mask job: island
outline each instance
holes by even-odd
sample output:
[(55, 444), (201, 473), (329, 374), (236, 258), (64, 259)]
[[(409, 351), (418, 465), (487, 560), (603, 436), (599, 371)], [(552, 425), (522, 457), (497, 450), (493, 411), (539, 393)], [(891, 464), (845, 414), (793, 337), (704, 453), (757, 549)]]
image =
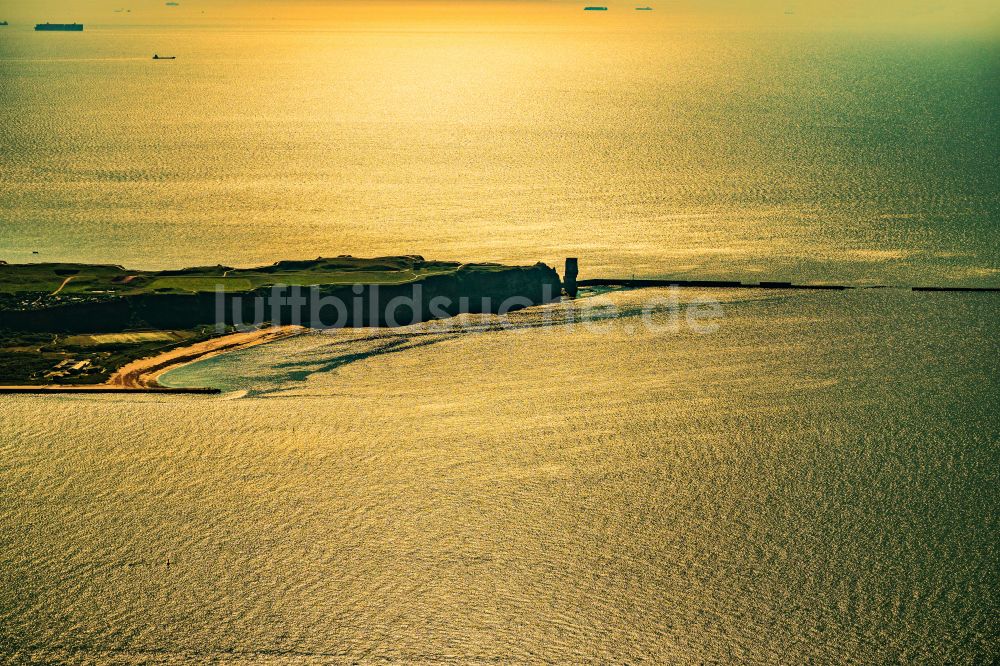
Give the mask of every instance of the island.
[(0, 390), (7, 392), (41, 392), (45, 390), (110, 391), (167, 391), (155, 379), (166, 370), (209, 356), (284, 338), (312, 328), (401, 326), (468, 313), (501, 313), (559, 299), (563, 286), (555, 270), (541, 263), (530, 266), (430, 261), (418, 256), (359, 258), (346, 256), (284, 261), (261, 267), (237, 268), (222, 265), (157, 271), (132, 270), (116, 265), (57, 263), (15, 264), (0, 263)]

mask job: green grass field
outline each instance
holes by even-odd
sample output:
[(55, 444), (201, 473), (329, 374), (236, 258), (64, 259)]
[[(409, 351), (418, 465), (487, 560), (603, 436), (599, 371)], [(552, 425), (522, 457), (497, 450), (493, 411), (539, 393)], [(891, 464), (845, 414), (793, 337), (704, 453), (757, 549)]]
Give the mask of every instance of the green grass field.
[(113, 345), (119, 345), (161, 342), (181, 342), (191, 338), (195, 335), (188, 331), (138, 331), (134, 332), (67, 336), (60, 341), (65, 345), (83, 347)]
[[(304, 261), (283, 261), (271, 266), (241, 269), (218, 266), (156, 272), (130, 270), (119, 266), (74, 264), (28, 264), (16, 265), (0, 264), (0, 294), (12, 295), (37, 294), (41, 299), (47, 295), (77, 296), (86, 295), (134, 295), (146, 293), (191, 293), (214, 292), (221, 286), (226, 292), (244, 292), (278, 284), (289, 285), (402, 284), (433, 275), (457, 271), (461, 264), (450, 262), (428, 262), (419, 257), (389, 257), (369, 259), (339, 257)], [(482, 265), (483, 270), (489, 270), (491, 265)]]
[(253, 288), (251, 280), (244, 278), (226, 277), (173, 276), (153, 279), (147, 286), (143, 287), (143, 291), (150, 291), (158, 293), (171, 292), (189, 292), (193, 293), (214, 291), (220, 288), (228, 292), (239, 292), (248, 291)]

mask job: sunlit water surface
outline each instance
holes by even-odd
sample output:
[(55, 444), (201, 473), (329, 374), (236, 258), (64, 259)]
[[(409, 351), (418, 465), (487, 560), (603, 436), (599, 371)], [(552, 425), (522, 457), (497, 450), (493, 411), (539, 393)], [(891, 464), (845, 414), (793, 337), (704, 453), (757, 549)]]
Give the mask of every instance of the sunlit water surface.
[[(242, 265), (321, 255), (419, 254), (440, 259), (555, 263), (578, 254), (585, 275), (684, 276), (842, 281), (867, 283), (1000, 285), (1000, 52), (995, 41), (976, 37), (771, 30), (760, 32), (684, 28), (663, 13), (611, 12), (603, 17), (527, 7), (502, 19), (410, 25), (324, 22), (273, 26), (269, 21), (181, 27), (90, 24), (84, 33), (34, 33), (28, 25), (10, 25), (0, 35), (0, 259), (96, 261), (151, 268), (224, 263)], [(152, 53), (176, 55), (178, 60), (153, 62)]]
[[(646, 328), (640, 308), (657, 292), (612, 293), (618, 312), (590, 327), (572, 323), (567, 305), (519, 313), (512, 331), (475, 318), (466, 329), (315, 334), (182, 368), (163, 378), (170, 384), (223, 386), (221, 397), (0, 397), (0, 655), (42, 661), (514, 661), (955, 662), (986, 663), (997, 660), (997, 307), (993, 294), (937, 295), (873, 291), (848, 294), (726, 293), (720, 331), (671, 330), (669, 301)], [(153, 268), (222, 263), (242, 265), (318, 255), (416, 253), (439, 259), (550, 262), (580, 255), (584, 274), (996, 285), (1000, 279), (998, 52), (995, 43), (969, 38), (686, 30), (654, 17), (624, 17), (608, 29), (572, 22), (447, 26), (137, 27), (89, 25), (83, 34), (38, 34), (13, 24), (0, 37), (0, 260), (101, 261)], [(151, 62), (153, 52), (179, 56), (175, 62)]]
[(221, 385), (227, 392), (213, 397), (0, 397), (0, 649), (24, 658), (134, 662), (200, 659), (219, 661), (583, 662), (886, 663), (988, 663), (997, 659), (996, 588), (998, 455), (996, 301), (993, 294), (725, 292), (717, 331), (698, 334), (687, 324), (688, 303), (713, 293), (617, 292), (517, 313), (506, 326), (475, 316), (460, 328), (316, 333), (181, 368), (163, 377), (168, 385)]

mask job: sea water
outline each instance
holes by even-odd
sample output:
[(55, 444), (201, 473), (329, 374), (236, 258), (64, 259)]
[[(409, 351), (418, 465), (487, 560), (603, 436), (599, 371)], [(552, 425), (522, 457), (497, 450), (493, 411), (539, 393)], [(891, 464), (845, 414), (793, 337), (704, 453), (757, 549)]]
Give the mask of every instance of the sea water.
[(522, 311), (501, 325), (490, 317), (470, 317), (462, 327), (320, 332), (186, 366), (163, 376), (169, 386), (222, 386), (221, 396), (137, 396), (0, 397), (0, 648), (25, 658), (135, 662), (199, 659), (219, 661), (586, 662), (984, 662), (996, 655), (996, 488), (1000, 468), (996, 299), (990, 294), (729, 292), (697, 331), (688, 326), (685, 308), (712, 293), (639, 291), (586, 296), (577, 302)]
[[(654, 13), (636, 12), (601, 30), (596, 13), (548, 14), (536, 22), (528, 8), (520, 21), (402, 25), (241, 23), (220, 26), (88, 25), (84, 33), (35, 33), (27, 26), (8, 25), (0, 35), (0, 261), (100, 261), (150, 269), (222, 263), (242, 266), (318, 256), (418, 254), (438, 260), (560, 263), (565, 256), (580, 256), (582, 277), (686, 277), (911, 284), (1000, 285), (1000, 125), (997, 121), (1000, 57), (996, 41), (982, 37), (684, 29)], [(178, 56), (175, 61), (152, 61), (153, 53)]]
[[(523, 310), (506, 321), (470, 316), (452, 326), (316, 333), (183, 367), (162, 377), (170, 386), (221, 386), (221, 396), (0, 396), (0, 653), (11, 660), (112, 662), (671, 662), (988, 662), (997, 660), (998, 306), (994, 294), (638, 290), (585, 293), (579, 301)], [(245, 265), (321, 255), (415, 253), (442, 259), (530, 262), (580, 256), (583, 277), (632, 275), (908, 284), (997, 284), (997, 50), (990, 41), (906, 36), (688, 31), (664, 23), (655, 30), (548, 25), (431, 29), (89, 25), (82, 35), (40, 35), (14, 25), (0, 35), (0, 260), (106, 261), (144, 268), (223, 263)], [(710, 316), (691, 325), (690, 307)], [(154, 51), (179, 59), (152, 63)]]

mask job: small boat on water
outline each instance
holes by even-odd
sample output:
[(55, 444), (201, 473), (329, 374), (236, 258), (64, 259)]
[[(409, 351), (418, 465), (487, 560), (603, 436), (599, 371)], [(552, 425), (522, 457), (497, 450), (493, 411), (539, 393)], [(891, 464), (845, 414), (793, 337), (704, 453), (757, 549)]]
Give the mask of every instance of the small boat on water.
[(609, 9), (605, 6), (586, 6), (585, 8), (584, 6), (584, 11), (606, 11)]
[(158, 54), (154, 54), (153, 59), (154, 60), (172, 60), (176, 59), (176, 56), (159, 56)]
[(9, 25), (7, 21), (0, 21), (0, 26), (7, 26)]

